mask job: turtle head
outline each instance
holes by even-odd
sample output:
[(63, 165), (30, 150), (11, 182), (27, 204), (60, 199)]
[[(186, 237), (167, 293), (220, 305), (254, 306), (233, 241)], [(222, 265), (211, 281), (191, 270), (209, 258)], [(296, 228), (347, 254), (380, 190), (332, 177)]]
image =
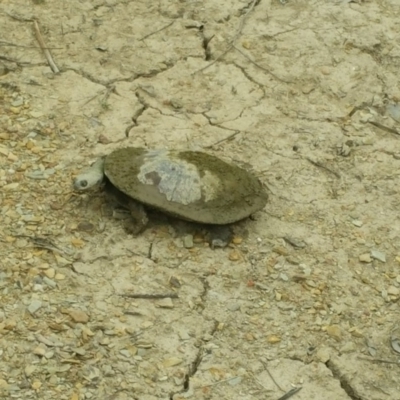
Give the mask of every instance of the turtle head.
[(104, 158), (100, 158), (90, 167), (75, 178), (73, 184), (74, 190), (83, 191), (101, 183), (104, 177)]

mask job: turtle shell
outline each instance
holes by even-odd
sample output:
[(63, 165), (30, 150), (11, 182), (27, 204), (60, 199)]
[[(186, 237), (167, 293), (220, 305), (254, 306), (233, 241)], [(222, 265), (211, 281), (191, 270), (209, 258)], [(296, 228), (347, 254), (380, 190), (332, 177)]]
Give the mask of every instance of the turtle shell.
[(114, 151), (105, 158), (104, 167), (104, 173), (113, 186), (130, 197), (150, 207), (183, 219), (200, 223), (221, 225), (232, 223), (247, 217), (265, 206), (268, 197), (260, 181), (249, 172), (237, 166), (229, 164), (214, 156), (202, 152), (188, 151), (158, 150), (151, 150), (129, 147)]

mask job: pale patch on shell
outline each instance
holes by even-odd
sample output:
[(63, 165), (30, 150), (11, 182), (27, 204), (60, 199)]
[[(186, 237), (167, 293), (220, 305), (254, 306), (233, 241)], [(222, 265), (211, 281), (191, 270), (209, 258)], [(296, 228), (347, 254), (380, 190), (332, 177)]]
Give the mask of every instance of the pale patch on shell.
[(212, 200), (216, 198), (218, 194), (218, 190), (221, 185), (220, 179), (209, 171), (207, 169), (204, 173), (204, 175), (201, 179), (201, 189), (203, 193), (205, 202), (211, 201)]
[(144, 184), (155, 185), (161, 193), (165, 195), (168, 201), (176, 202), (185, 205), (201, 200), (203, 194), (205, 202), (213, 199), (217, 196), (220, 183), (219, 179), (209, 171), (206, 171), (202, 179), (196, 166), (184, 160), (177, 158), (167, 150), (155, 150), (153, 151), (148, 151), (145, 157), (145, 161), (141, 167), (138, 176), (138, 180)]

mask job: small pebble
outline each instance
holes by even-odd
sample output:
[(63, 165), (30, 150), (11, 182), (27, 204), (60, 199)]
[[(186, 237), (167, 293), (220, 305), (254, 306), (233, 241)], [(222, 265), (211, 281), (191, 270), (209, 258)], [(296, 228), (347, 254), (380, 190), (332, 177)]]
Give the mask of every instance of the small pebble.
[(242, 377), (237, 377), (230, 379), (228, 382), (229, 385), (231, 386), (235, 386), (241, 383), (242, 379)]
[(42, 383), (40, 381), (36, 380), (32, 383), (31, 387), (36, 391), (39, 391), (42, 385)]
[(161, 299), (161, 300), (157, 302), (157, 306), (161, 308), (165, 308), (170, 309), (174, 308), (174, 305), (172, 299), (168, 297), (169, 298)]
[(183, 238), (183, 243), (184, 247), (189, 249), (192, 248), (194, 244), (193, 239), (193, 235), (185, 235)]
[(243, 242), (243, 238), (238, 236), (234, 236), (236, 237), (233, 237), (232, 242), (233, 244), (238, 245), (242, 243)]
[(279, 336), (275, 335), (269, 335), (267, 338), (267, 342), (271, 344), (275, 344), (281, 342), (281, 338)]
[(73, 320), (74, 322), (81, 323), (86, 323), (89, 321), (89, 317), (87, 313), (82, 310), (76, 309), (72, 309), (68, 311), (68, 313)]
[(12, 102), (12, 106), (15, 107), (19, 107), (23, 105), (24, 103), (23, 99), (20, 97), (17, 98), (17, 99)]
[(44, 273), (46, 276), (46, 277), (51, 279), (55, 277), (55, 269), (53, 268), (49, 268), (45, 270)]
[(359, 220), (352, 220), (352, 224), (357, 227), (361, 227), (363, 226), (363, 222)]
[(34, 365), (29, 365), (27, 366), (26, 366), (24, 370), (26, 378), (27, 377), (29, 377), (35, 372), (36, 368)]
[(188, 340), (190, 339), (190, 335), (185, 331), (181, 331), (180, 333), (179, 331), (179, 336), (181, 340)]
[(398, 296), (400, 293), (400, 289), (394, 286), (389, 286), (387, 290), (387, 292), (389, 295)]
[(340, 353), (350, 353), (355, 351), (356, 349), (356, 347), (354, 343), (352, 342), (346, 342), (340, 349)]
[(41, 308), (42, 304), (43, 303), (39, 300), (33, 300), (28, 307), (28, 311), (33, 315)]
[(10, 109), (10, 111), (14, 114), (19, 114), (21, 109), (19, 107), (15, 107), (11, 106)]
[(131, 358), (132, 355), (129, 350), (125, 349), (121, 349), (123, 350), (120, 350), (120, 354), (127, 358)]
[(169, 367), (178, 365), (182, 363), (184, 361), (181, 359), (176, 357), (173, 357), (163, 360), (162, 365), (165, 367)]
[(237, 250), (236, 249), (232, 250), (229, 254), (229, 256), (228, 256), (230, 261), (236, 261), (240, 260), (241, 256), (240, 257), (240, 252)]
[(227, 309), (231, 311), (236, 311), (240, 309), (240, 305), (237, 303), (231, 303), (227, 305)]
[(91, 223), (87, 221), (83, 221), (78, 224), (77, 228), (79, 231), (90, 232), (94, 230), (94, 225)]
[(47, 350), (46, 346), (42, 344), (40, 344), (40, 345), (36, 347), (33, 351), (33, 354), (40, 356), (44, 356), (46, 354)]
[(330, 352), (328, 348), (322, 347), (324, 348), (321, 348), (317, 351), (316, 356), (317, 360), (325, 364), (330, 358)]
[(52, 288), (53, 288), (57, 287), (57, 283), (55, 282), (51, 279), (45, 276), (44, 278), (43, 276), (43, 282), (48, 286)]
[(371, 250), (371, 257), (384, 263), (386, 262), (386, 257), (384, 253), (377, 250)]
[(368, 263), (372, 262), (372, 259), (370, 254), (369, 253), (365, 253), (359, 256), (359, 261), (366, 263)]
[(327, 326), (326, 331), (328, 334), (330, 336), (335, 339), (335, 340), (340, 341), (342, 337), (342, 332), (339, 326), (335, 325), (330, 325), (332, 326)]

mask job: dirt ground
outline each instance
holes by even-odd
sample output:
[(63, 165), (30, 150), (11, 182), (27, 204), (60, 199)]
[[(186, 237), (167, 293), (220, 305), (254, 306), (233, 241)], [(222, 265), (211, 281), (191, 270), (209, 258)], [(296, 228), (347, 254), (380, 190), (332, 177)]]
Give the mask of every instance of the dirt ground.
[[(400, 4), (398, 0), (354, 1), (267, 0), (179, 1), (79, 0), (57, 1), (0, 0), (0, 399), (86, 400), (279, 399), (377, 400), (400, 399), (400, 317), (398, 301), (400, 297), (400, 140)], [(106, 201), (102, 192), (73, 193), (71, 183), (75, 176), (98, 157), (123, 146), (203, 150), (254, 171), (268, 188), (270, 199), (265, 209), (240, 224), (234, 241), (228, 248), (213, 250), (196, 233), (193, 247), (187, 239), (195, 227), (165, 218), (154, 218), (146, 232), (136, 237), (125, 233), (122, 211)], [(60, 73), (54, 73), (39, 45), (34, 19)]]

